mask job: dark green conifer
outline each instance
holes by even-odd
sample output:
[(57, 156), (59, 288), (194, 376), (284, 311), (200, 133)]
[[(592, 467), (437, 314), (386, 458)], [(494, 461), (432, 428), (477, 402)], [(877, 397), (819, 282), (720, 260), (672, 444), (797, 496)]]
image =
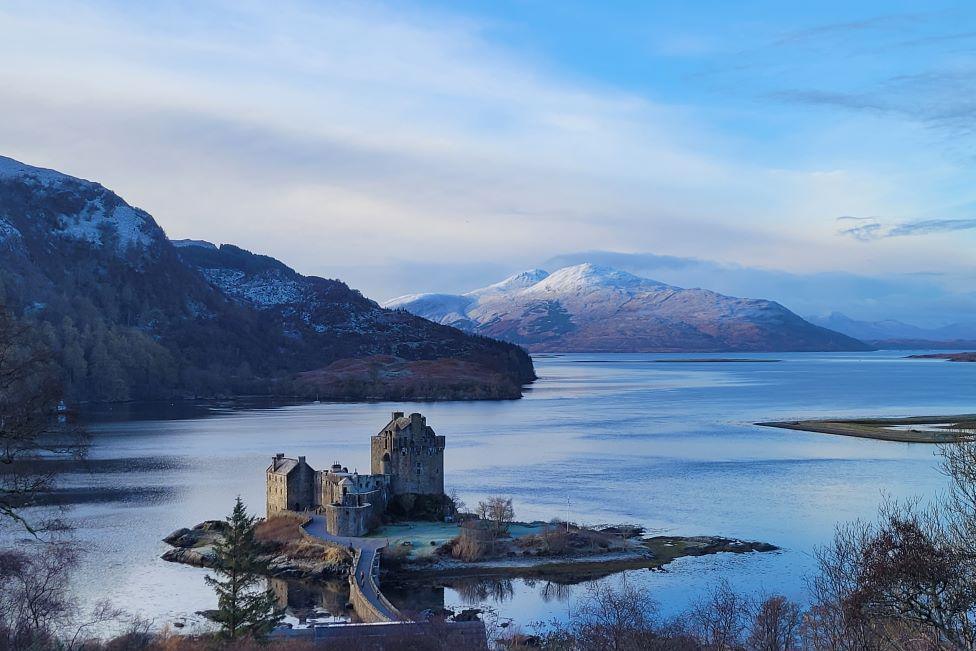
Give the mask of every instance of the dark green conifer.
[(223, 537), (215, 546), (217, 578), (206, 576), (206, 582), (214, 588), (218, 598), (218, 608), (211, 618), (221, 626), (221, 634), (228, 638), (252, 637), (263, 638), (282, 620), (284, 613), (278, 609), (274, 593), (270, 590), (261, 590), (257, 588), (264, 578), (268, 566), (259, 558), (261, 545), (255, 538), (255, 518), (247, 514), (246, 507), (238, 496), (232, 513), (227, 519)]

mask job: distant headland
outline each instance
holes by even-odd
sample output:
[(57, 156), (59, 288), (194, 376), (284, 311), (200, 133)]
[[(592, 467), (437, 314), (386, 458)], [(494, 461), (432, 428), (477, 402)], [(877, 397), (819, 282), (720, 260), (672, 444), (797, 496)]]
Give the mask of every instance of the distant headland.
[(976, 415), (931, 416), (894, 418), (834, 419), (813, 419), (790, 421), (761, 422), (756, 424), (761, 426), (890, 441), (899, 442), (941, 444), (976, 438)]

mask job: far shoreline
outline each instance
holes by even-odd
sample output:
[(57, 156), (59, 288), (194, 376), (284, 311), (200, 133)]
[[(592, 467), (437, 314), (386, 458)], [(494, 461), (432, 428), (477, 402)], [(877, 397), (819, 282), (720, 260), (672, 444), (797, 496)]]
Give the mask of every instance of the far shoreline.
[[(976, 439), (976, 414), (965, 414), (961, 415), (940, 415), (894, 418), (812, 419), (785, 421), (757, 422), (757, 426), (836, 435), (847, 436), (894, 442), (936, 444), (951, 443)], [(927, 428), (915, 428), (914, 425), (931, 427)], [(905, 429), (892, 429), (899, 426)]]

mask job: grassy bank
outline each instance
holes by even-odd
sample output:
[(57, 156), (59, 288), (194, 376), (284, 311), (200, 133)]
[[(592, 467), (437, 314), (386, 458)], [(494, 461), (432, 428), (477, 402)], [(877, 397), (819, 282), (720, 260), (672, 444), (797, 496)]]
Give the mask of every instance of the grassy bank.
[(939, 444), (976, 439), (976, 415), (929, 416), (897, 418), (843, 419), (812, 419), (806, 420), (762, 422), (756, 424), (760, 426), (899, 442)]
[(479, 561), (462, 561), (457, 559), (439, 558), (428, 555), (398, 564), (393, 573), (396, 579), (414, 580), (418, 579), (433, 580), (467, 577), (498, 578), (533, 578), (567, 584), (600, 578), (624, 571), (639, 569), (659, 569), (678, 558), (709, 555), (723, 552), (738, 553), (775, 551), (777, 547), (767, 543), (747, 541), (711, 536), (684, 537), (674, 536), (657, 536), (646, 538), (618, 538), (617, 544), (600, 549), (567, 549), (560, 553), (518, 556), (506, 555)]

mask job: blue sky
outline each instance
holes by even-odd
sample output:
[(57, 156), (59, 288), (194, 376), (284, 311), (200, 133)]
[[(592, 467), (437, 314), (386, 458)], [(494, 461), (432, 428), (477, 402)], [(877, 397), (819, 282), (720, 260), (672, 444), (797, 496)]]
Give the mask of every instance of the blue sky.
[[(0, 5), (0, 153), (99, 181), (152, 213), (171, 236), (230, 242), (278, 257), (304, 272), (341, 278), (379, 300), (410, 291), (457, 291), (580, 251), (703, 260), (696, 273), (644, 267), (671, 283), (707, 286), (776, 299), (804, 314), (838, 309), (860, 319), (894, 317), (928, 325), (976, 320), (976, 186), (973, 182), (976, 67), (976, 6), (958, 3), (858, 2), (614, 2), (290, 2), (34, 3), (13, 1)], [(731, 286), (728, 269), (744, 270)]]

